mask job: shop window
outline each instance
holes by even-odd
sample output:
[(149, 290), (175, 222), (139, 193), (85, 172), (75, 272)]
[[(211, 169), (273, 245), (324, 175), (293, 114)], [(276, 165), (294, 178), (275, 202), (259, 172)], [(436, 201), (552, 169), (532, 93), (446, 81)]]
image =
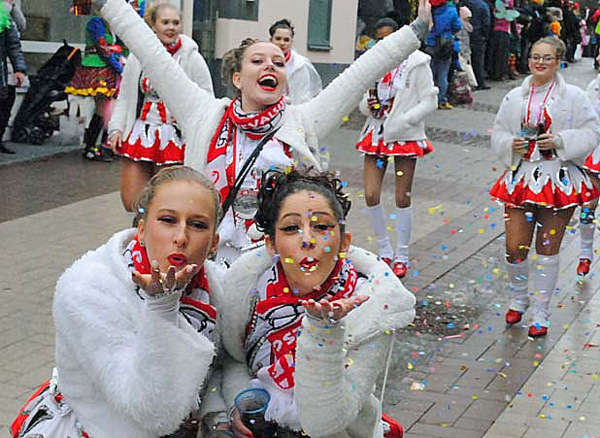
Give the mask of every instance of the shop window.
[(238, 19), (254, 21), (258, 21), (258, 16), (259, 0), (219, 0), (219, 18)]
[(318, 51), (330, 51), (332, 48), (330, 44), (331, 25), (332, 13), (332, 0), (310, 0), (309, 11), (308, 34), (308, 49)]

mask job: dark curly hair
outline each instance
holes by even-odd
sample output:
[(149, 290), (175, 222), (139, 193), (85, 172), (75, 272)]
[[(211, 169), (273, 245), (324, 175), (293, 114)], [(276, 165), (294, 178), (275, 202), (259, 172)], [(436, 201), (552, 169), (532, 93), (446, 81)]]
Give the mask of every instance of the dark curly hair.
[(287, 29), (291, 31), (292, 37), (294, 37), (295, 33), (294, 28), (290, 20), (286, 19), (281, 19), (272, 24), (269, 28), (269, 33), (270, 37), (274, 37), (273, 36), (277, 30), (278, 29)]
[(276, 223), (278, 219), (281, 206), (284, 200), (290, 195), (302, 191), (311, 191), (323, 195), (328, 201), (335, 215), (335, 219), (339, 222), (342, 236), (345, 232), (345, 219), (351, 207), (351, 203), (347, 194), (342, 191), (343, 185), (342, 181), (333, 174), (328, 172), (319, 172), (312, 168), (302, 170), (293, 170), (288, 173), (276, 170), (270, 170), (264, 174), (262, 180), (258, 195), (258, 209), (255, 216), (256, 227), (274, 240)]

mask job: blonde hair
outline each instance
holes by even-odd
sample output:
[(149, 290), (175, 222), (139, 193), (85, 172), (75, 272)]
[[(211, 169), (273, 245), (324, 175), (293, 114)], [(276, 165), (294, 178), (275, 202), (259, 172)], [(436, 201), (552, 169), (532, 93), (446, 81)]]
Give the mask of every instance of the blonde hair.
[(170, 9), (176, 12), (181, 19), (181, 10), (176, 6), (171, 3), (167, 0), (158, 0), (148, 5), (147, 4), (144, 14), (144, 20), (151, 28), (155, 24), (158, 17), (159, 12), (163, 9)]
[(562, 40), (555, 36), (547, 36), (539, 39), (532, 45), (531, 50), (538, 45), (542, 44), (546, 44), (554, 48), (557, 56), (560, 59), (562, 59), (566, 53), (566, 45)]
[(216, 189), (213, 184), (206, 176), (190, 167), (181, 165), (177, 165), (164, 168), (152, 177), (139, 195), (134, 204), (134, 211), (136, 214), (136, 222), (147, 217), (148, 210), (154, 199), (158, 188), (167, 183), (175, 181), (185, 181), (198, 183), (199, 185), (208, 189), (211, 193), (214, 203), (214, 209), (215, 213), (214, 220), (214, 224), (215, 230), (222, 215), (221, 202), (220, 194)]
[[(241, 71), (242, 63), (245, 52), (247, 48), (260, 41), (252, 38), (245, 38), (238, 47), (230, 50), (223, 55), (221, 73), (223, 79), (226, 85), (233, 85), (233, 74)], [(239, 90), (236, 89), (236, 94), (240, 94)]]

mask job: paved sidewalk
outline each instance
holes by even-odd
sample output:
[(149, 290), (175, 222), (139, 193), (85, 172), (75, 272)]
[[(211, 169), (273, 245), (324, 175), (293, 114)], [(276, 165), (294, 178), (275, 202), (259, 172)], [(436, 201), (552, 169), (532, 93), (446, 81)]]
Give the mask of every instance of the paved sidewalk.
[[(518, 83), (512, 82), (475, 95), (479, 101), (471, 108), (436, 112), (427, 125), (437, 151), (419, 161), (414, 186), (415, 226), (411, 248), (411, 267), (405, 283), (418, 299), (418, 315), (413, 325), (399, 334), (384, 407), (406, 427), (406, 438), (465, 437), (599, 437), (600, 386), (599, 335), (600, 294), (595, 274), (580, 285), (574, 276), (578, 244), (575, 228), (567, 234), (561, 256), (559, 292), (553, 297), (550, 335), (545, 340), (527, 341), (526, 326), (506, 328), (503, 319), (506, 299), (502, 210), (489, 200), (488, 189), (500, 173), (500, 166), (490, 152), (488, 142), (492, 120), (502, 94)], [(117, 192), (86, 198), (75, 198), (57, 203), (57, 208), (28, 209), (17, 205), (18, 197), (10, 198), (15, 204), (14, 215), (0, 224), (0, 262), (3, 267), (0, 318), (0, 436), (7, 436), (8, 426), (32, 390), (48, 378), (53, 362), (54, 332), (50, 310), (55, 284), (62, 271), (84, 252), (105, 242), (112, 233), (126, 227), (130, 221), (123, 211)], [(332, 166), (349, 185), (353, 203), (349, 224), (355, 244), (375, 249), (362, 198), (362, 160), (353, 147), (359, 133), (350, 122), (326, 142), (332, 151)], [(566, 72), (570, 80), (584, 86), (594, 75), (589, 67), (576, 65)], [(387, 173), (382, 200), (390, 216), (394, 213), (393, 171)], [(107, 167), (107, 177), (115, 178), (115, 164)], [(43, 191), (44, 179), (42, 173), (34, 181)], [(101, 163), (84, 163), (91, 166), (105, 166)]]

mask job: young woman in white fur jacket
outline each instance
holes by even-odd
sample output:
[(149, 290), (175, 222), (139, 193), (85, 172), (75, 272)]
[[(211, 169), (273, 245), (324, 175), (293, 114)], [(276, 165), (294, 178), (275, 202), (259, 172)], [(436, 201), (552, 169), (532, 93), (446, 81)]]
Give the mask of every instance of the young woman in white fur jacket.
[[(581, 207), (579, 233), (580, 231), (580, 251), (578, 267), (576, 272), (580, 276), (584, 276), (589, 273), (594, 254), (593, 244), (594, 238), (594, 233), (597, 223), (595, 214), (598, 204), (598, 198)], [(600, 144), (586, 159), (582, 167), (587, 173), (595, 187), (600, 190)], [(595, 79), (590, 82), (586, 90), (588, 97), (595, 112), (600, 118), (600, 74)], [(600, 62), (600, 54), (595, 60)]]
[[(600, 139), (600, 124), (585, 93), (578, 87), (567, 84), (559, 72), (561, 59), (565, 53), (564, 43), (557, 38), (545, 37), (533, 44), (529, 60), (530, 75), (521, 86), (514, 89), (504, 98), (494, 122), (491, 144), (496, 154), (507, 169), (494, 185), (489, 193), (505, 205), (506, 257), (511, 299), (505, 318), (508, 325), (519, 323), (530, 304), (532, 309), (528, 333), (530, 337), (544, 336), (548, 333), (550, 300), (557, 284), (559, 271), (559, 250), (568, 223), (576, 207), (585, 204), (598, 197), (599, 193), (580, 166), (591, 151), (597, 146)], [(535, 232), (536, 257), (534, 283), (529, 287), (529, 268), (527, 260)]]
[[(418, 50), (410, 55), (404, 62), (386, 74), (363, 98), (359, 107), (367, 119), (356, 147), (364, 156), (364, 166), (363, 177), (367, 209), (372, 227), (375, 233), (379, 256), (392, 267), (394, 274), (401, 278), (405, 277), (409, 264), (409, 246), (413, 223), (413, 212), (411, 202), (412, 185), (417, 160), (434, 150), (425, 133), (424, 117), (436, 110), (438, 90), (434, 85), (433, 76), (430, 65), (430, 56)], [(387, 228), (388, 217), (380, 201), (383, 180), (389, 161), (394, 160), (395, 180), (395, 193), (396, 251), (393, 250)], [(375, 34), (378, 42), (399, 28), (395, 21), (386, 17), (375, 22)]]
[(63, 438), (68, 437), (114, 438), (157, 438), (175, 432), (192, 412), (203, 418), (206, 427), (229, 428), (220, 389), (220, 377), (211, 371), (219, 339), (216, 326), (217, 312), (223, 295), (211, 263), (204, 260), (217, 248), (216, 224), (220, 209), (218, 194), (206, 177), (191, 168), (177, 166), (164, 169), (156, 175), (142, 193), (138, 205), (139, 226), (116, 234), (103, 246), (86, 254), (69, 268), (58, 281), (53, 310), (56, 333), (56, 368), (52, 379), (44, 384), (27, 403), (12, 426), (13, 437)]
[[(125, 157), (122, 161), (120, 190), (122, 201), (126, 210), (131, 212), (136, 198), (152, 176), (163, 166), (184, 163), (185, 140), (180, 132), (176, 121), (142, 70), (140, 63), (134, 55), (130, 55), (123, 71), (119, 94), (109, 124), (109, 142), (114, 152)], [(198, 50), (198, 46), (194, 40), (181, 33), (181, 14), (178, 8), (168, 2), (146, 6), (145, 19), (164, 46), (192, 81), (207, 92), (213, 94), (212, 80), (207, 64)]]
[[(230, 269), (224, 283), (226, 312), (221, 314), (223, 344), (234, 361), (225, 365), (224, 394), (230, 405), (241, 390), (251, 387), (263, 388), (271, 398), (264, 418), (277, 424), (278, 436), (293, 437), (380, 438), (400, 436), (401, 428), (394, 420), (382, 415), (381, 404), (373, 394), (375, 382), (384, 368), (392, 337), (391, 331), (404, 327), (413, 320), (415, 299), (377, 256), (359, 248), (350, 248), (351, 235), (345, 232), (345, 219), (351, 204), (341, 190), (342, 182), (327, 175), (293, 171), (288, 174), (272, 171), (266, 174), (259, 195), (258, 226), (265, 232), (267, 249), (259, 249), (244, 255)], [(234, 412), (234, 430), (237, 436), (253, 436), (247, 428)]]
[[(284, 93), (287, 89), (284, 54), (273, 43), (248, 41), (224, 56), (225, 80), (231, 82), (239, 94), (235, 99), (216, 99), (191, 81), (167, 52), (152, 32), (123, 0), (93, 0), (101, 7), (100, 13), (140, 61), (143, 69), (179, 124), (187, 141), (185, 164), (204, 171), (214, 182), (224, 200), (234, 184), (241, 167), (263, 137), (275, 128), (280, 128), (273, 139), (265, 145), (254, 166), (255, 171), (249, 173), (236, 200), (241, 204), (253, 205), (262, 171), (272, 167), (282, 169), (300, 164), (324, 168), (326, 164), (326, 157), (319, 144), (340, 125), (344, 116), (356, 107), (368, 87), (418, 48), (428, 29), (430, 10), (427, 0), (420, 0), (419, 19), (390, 36), (356, 61), (316, 97), (301, 105), (286, 105)], [(252, 214), (236, 214), (229, 211), (220, 227), (221, 243), (218, 255), (236, 259), (245, 247), (262, 237), (253, 226)]]
[(301, 104), (310, 100), (322, 91), (322, 82), (318, 73), (310, 60), (293, 49), (293, 45), (295, 34), (294, 28), (291, 22), (285, 18), (277, 21), (269, 27), (269, 31), (270, 41), (281, 49), (285, 58), (285, 64), (288, 87), (286, 97), (287, 103), (297, 104)]

